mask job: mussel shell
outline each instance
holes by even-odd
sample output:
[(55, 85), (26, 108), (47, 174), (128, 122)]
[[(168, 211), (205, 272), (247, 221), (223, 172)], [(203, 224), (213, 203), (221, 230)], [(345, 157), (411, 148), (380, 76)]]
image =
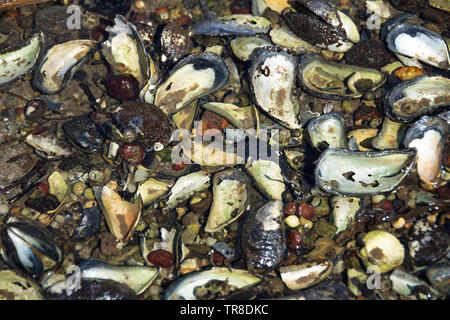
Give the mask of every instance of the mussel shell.
[(11, 83), (30, 72), (37, 62), (42, 49), (43, 34), (39, 33), (35, 33), (24, 45), (18, 48), (17, 47), (2, 49), (0, 52), (0, 86), (6, 86)]
[(409, 173), (415, 163), (416, 150), (367, 151), (368, 152), (350, 151), (342, 149), (328, 148), (321, 156), (318, 161), (315, 171), (315, 177), (316, 185), (322, 190), (336, 195), (353, 196), (358, 196), (371, 195), (394, 190), (403, 180)]
[(111, 265), (95, 260), (84, 260), (78, 265), (81, 271), (81, 279), (92, 279), (113, 280), (129, 287), (135, 291), (136, 295), (138, 295), (145, 291), (151, 284), (158, 274), (157, 269), (146, 266), (142, 266), (138, 265), (134, 266), (127, 266)]
[(243, 61), (248, 61), (251, 55), (256, 48), (264, 47), (269, 46), (269, 47), (274, 45), (268, 40), (262, 37), (236, 37), (230, 41), (229, 45), (234, 55), (238, 58)]
[(17, 221), (17, 220), (6, 224), (2, 229), (1, 233), (3, 250), (8, 263), (15, 267), (25, 271), (35, 277), (39, 277), (46, 269), (54, 267), (62, 261), (63, 253), (61, 249), (47, 230), (34, 221), (23, 220)]
[(87, 60), (98, 42), (91, 40), (73, 40), (67, 42), (55, 45), (48, 50), (35, 69), (33, 77), (33, 84), (41, 91), (48, 94), (55, 94), (61, 91), (71, 79), (75, 73)]
[(164, 293), (164, 300), (171, 300), (181, 299), (188, 300), (195, 300), (196, 298), (194, 292), (196, 288), (215, 280), (222, 281), (227, 281), (228, 284), (240, 288), (246, 288), (261, 282), (261, 278), (258, 277), (251, 274), (246, 270), (231, 269), (218, 267), (208, 270), (191, 273), (188, 275), (182, 277), (171, 283)]
[(242, 36), (251, 36), (253, 35), (267, 33), (270, 29), (271, 22), (266, 18), (259, 16), (255, 16), (248, 14), (232, 14), (234, 15), (223, 16), (213, 19), (209, 19), (203, 22), (196, 24), (193, 28), (196, 33), (200, 35), (221, 36), (227, 36), (231, 35)]
[(255, 104), (272, 118), (276, 121), (290, 129), (299, 129), (301, 126), (298, 120), (298, 104), (292, 93), (295, 86), (296, 66), (297, 62), (294, 56), (284, 51), (279, 47), (272, 47), (268, 48), (259, 48), (254, 51), (251, 59), (252, 65), (249, 74), (252, 94)]
[(206, 232), (217, 232), (237, 219), (243, 214), (246, 209), (250, 195), (250, 179), (239, 169), (232, 168), (215, 174), (213, 180), (213, 199), (207, 222), (205, 229)]
[[(292, 4), (300, 11), (296, 12), (287, 9), (283, 12), (283, 16), (291, 30), (299, 37), (318, 47), (335, 52), (347, 52), (353, 45), (353, 43), (359, 42), (360, 38), (359, 32), (355, 24), (346, 14), (332, 6), (329, 2), (321, 0), (298, 0)], [(303, 12), (305, 9), (310, 11), (305, 13)]]
[(447, 44), (440, 34), (419, 25), (413, 24), (405, 23), (398, 25), (391, 30), (387, 36), (386, 40), (388, 49), (394, 52), (408, 57), (415, 58), (419, 60), (441, 69), (448, 69), (450, 65), (450, 59)]
[[(313, 96), (325, 99), (340, 100), (347, 100), (361, 98), (364, 93), (376, 90), (384, 84), (386, 80), (386, 76), (382, 73), (374, 69), (360, 67), (358, 66), (341, 64), (330, 62), (313, 53), (306, 53), (301, 58), (298, 68), (298, 78), (300, 86), (308, 93)], [(341, 88), (324, 88), (324, 86), (329, 86), (331, 82), (334, 86), (337, 81)], [(352, 77), (356, 76), (358, 73), (361, 77), (361, 79), (350, 81)], [(354, 87), (352, 92), (348, 86), (349, 82)]]
[(96, 153), (94, 152), (102, 153), (104, 141), (102, 137), (98, 131), (94, 122), (88, 117), (83, 117), (81, 118), (75, 119), (65, 122), (62, 127), (67, 138), (72, 145), (78, 149), (83, 152), (90, 153)]
[(401, 83), (394, 87), (385, 97), (386, 111), (390, 117), (405, 122), (410, 122), (423, 115), (429, 114), (450, 108), (450, 79), (440, 76), (435, 76), (425, 75), (410, 81)]
[(154, 102), (165, 114), (170, 115), (182, 109), (195, 99), (199, 98), (220, 89), (227, 84), (230, 76), (229, 70), (224, 60), (214, 53), (206, 52), (190, 55), (179, 61), (166, 79), (159, 87), (156, 93)]
[(320, 148), (322, 144), (328, 145), (324, 148), (330, 147), (331, 148), (347, 148), (346, 129), (344, 117), (338, 113), (329, 113), (321, 116), (315, 119), (310, 120), (307, 127), (307, 130), (312, 143), (315, 148)]
[[(110, 35), (109, 39), (102, 44), (102, 52), (108, 62), (112, 67), (112, 69), (121, 73), (131, 73), (139, 82), (141, 90), (150, 77), (150, 67), (145, 46), (136, 27), (121, 15), (117, 15), (114, 19), (115, 25), (111, 27), (106, 28)], [(125, 35), (131, 38), (136, 46), (137, 56), (132, 57), (130, 51), (125, 51), (123, 55), (116, 51), (127, 49), (127, 46), (122, 43), (123, 39), (118, 38), (117, 45), (113, 39), (117, 37), (124, 37)], [(117, 57), (121, 56), (122, 61), (116, 61), (115, 55)], [(129, 59), (126, 64), (125, 64), (123, 59)], [(115, 44), (119, 47), (113, 48)], [(137, 65), (138, 70), (135, 69)], [(119, 70), (119, 65), (121, 65)]]
[(241, 249), (248, 264), (259, 269), (272, 269), (278, 267), (283, 260), (286, 249), (286, 240), (283, 220), (282, 202), (278, 200), (268, 202), (259, 208), (251, 211), (246, 218), (242, 227), (240, 245)]

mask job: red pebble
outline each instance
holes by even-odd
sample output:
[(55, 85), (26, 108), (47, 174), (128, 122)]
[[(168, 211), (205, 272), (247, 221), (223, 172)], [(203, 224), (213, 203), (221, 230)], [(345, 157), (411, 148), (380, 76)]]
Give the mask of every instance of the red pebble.
[(139, 165), (143, 160), (145, 156), (145, 151), (143, 147), (139, 145), (129, 143), (131, 144), (124, 144), (121, 149), (120, 151), (120, 155), (131, 165)]
[(19, 107), (15, 109), (16, 113), (20, 115), (25, 113), (25, 109), (21, 107)]
[(108, 93), (112, 97), (118, 99), (122, 101), (134, 101), (138, 99), (139, 95), (139, 83), (137, 79), (133, 75), (124, 73), (124, 74), (113, 75), (109, 75), (105, 78), (104, 83)]
[(290, 249), (295, 250), (300, 249), (303, 242), (303, 238), (301, 234), (296, 230), (290, 230), (289, 232), (288, 230), (286, 237), (288, 245)]
[(284, 211), (285, 216), (287, 216), (291, 215), (296, 214), (298, 208), (298, 204), (295, 202), (290, 202), (284, 206), (283, 213)]
[(303, 217), (307, 219), (311, 219), (314, 215), (315, 211), (314, 207), (312, 205), (305, 203), (307, 202), (303, 202), (298, 205), (297, 213), (296, 211), (296, 213), (298, 217)]
[(212, 255), (212, 260), (214, 264), (223, 264), (225, 259), (221, 254), (215, 251)]
[(150, 263), (154, 264), (153, 265), (165, 268), (173, 266), (174, 262), (173, 254), (165, 250), (161, 249), (159, 250), (153, 251), (149, 253), (147, 257)]
[(49, 192), (49, 185), (46, 183), (40, 183), (37, 187), (40, 189), (46, 194)]
[(180, 161), (175, 162), (173, 166), (173, 170), (178, 171), (180, 171), (184, 169), (187, 165), (184, 161), (180, 160)]

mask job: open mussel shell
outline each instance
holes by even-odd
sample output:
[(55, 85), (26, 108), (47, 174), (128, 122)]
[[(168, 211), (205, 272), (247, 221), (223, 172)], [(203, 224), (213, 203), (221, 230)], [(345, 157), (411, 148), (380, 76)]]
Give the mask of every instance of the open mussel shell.
[(297, 12), (287, 9), (283, 11), (283, 16), (289, 27), (297, 36), (320, 48), (335, 52), (346, 52), (356, 43), (360, 41), (360, 35), (356, 25), (351, 18), (336, 8), (327, 1), (321, 0), (297, 0), (291, 4), (300, 11)]
[(321, 156), (318, 161), (315, 171), (315, 180), (318, 187), (325, 191), (336, 195), (353, 196), (359, 196), (372, 195), (385, 192), (389, 192), (395, 189), (409, 173), (415, 163), (415, 150), (407, 150), (373, 151), (362, 152), (356, 151), (350, 151), (342, 149), (328, 148)]
[(99, 152), (100, 154), (103, 150), (104, 140), (98, 131), (94, 122), (88, 117), (82, 117), (65, 122), (62, 126), (66, 137), (72, 145), (83, 152), (90, 153)]
[(432, 76), (426, 75), (416, 79), (398, 84), (386, 95), (385, 100), (386, 108), (389, 116), (395, 119), (405, 122), (410, 122), (416, 119), (420, 116), (440, 111), (450, 107), (450, 79), (440, 76)]
[(273, 46), (273, 44), (268, 40), (264, 38), (260, 37), (236, 37), (230, 41), (229, 45), (234, 55), (242, 61), (246, 61), (250, 60), (251, 55), (256, 48)]
[(8, 48), (0, 50), (0, 86), (5, 86), (15, 81), (30, 72), (37, 62), (42, 49), (43, 34), (39, 33), (35, 33), (25, 44), (19, 47)]
[(298, 102), (293, 96), (292, 92), (295, 86), (296, 67), (297, 63), (296, 58), (292, 55), (284, 51), (281, 48), (272, 47), (268, 48), (260, 48), (254, 51), (252, 58), (252, 65), (249, 74), (251, 89), (254, 101), (257, 106), (276, 121), (290, 129), (299, 129), (301, 126), (298, 119)]
[(157, 269), (146, 266), (133, 265), (127, 266), (115, 265), (111, 265), (95, 260), (84, 260), (78, 265), (80, 269), (82, 279), (92, 279), (113, 280), (129, 287), (135, 291), (136, 295), (138, 295), (145, 291), (151, 284), (158, 274)]
[(329, 260), (318, 261), (305, 263), (300, 265), (294, 265), (284, 266), (279, 269), (280, 275), (282, 280), (287, 287), (292, 290), (299, 290), (307, 288), (312, 286), (318, 283), (326, 278), (331, 272), (333, 268), (333, 263)]
[(149, 59), (143, 42), (135, 26), (120, 15), (116, 15), (114, 19), (115, 24), (111, 27), (107, 27), (106, 30), (109, 34), (109, 39), (102, 43), (102, 52), (114, 72), (119, 73), (128, 73), (133, 75), (138, 81), (141, 89), (150, 77), (150, 70)]
[(241, 229), (240, 246), (245, 259), (248, 264), (255, 268), (262, 269), (272, 269), (278, 267), (283, 260), (286, 249), (286, 242), (283, 218), (283, 205), (282, 201), (274, 200), (266, 203), (257, 209), (252, 210), (247, 216)]
[(419, 25), (406, 23), (395, 26), (389, 33), (386, 39), (388, 49), (395, 53), (420, 60), (421, 61), (441, 69), (448, 69), (450, 65), (450, 58), (447, 44), (440, 34), (436, 32)]
[(374, 91), (383, 85), (386, 80), (386, 76), (382, 73), (374, 69), (367, 68), (351, 65), (330, 62), (313, 53), (308, 53), (303, 55), (298, 66), (298, 77), (301, 87), (311, 95), (324, 99), (345, 100), (361, 98), (365, 93)]
[(229, 70), (224, 60), (214, 53), (207, 52), (190, 55), (178, 62), (167, 78), (159, 87), (156, 92), (154, 103), (157, 106), (166, 114), (170, 115), (184, 108), (191, 102), (196, 99), (218, 90), (227, 84), (230, 74)]
[(39, 277), (43, 272), (56, 266), (62, 261), (63, 253), (61, 249), (57, 244), (49, 232), (42, 226), (34, 221), (14, 219), (4, 225), (1, 231), (2, 249), (2, 255), (9, 264), (25, 271), (35, 277)]
[(443, 119), (439, 117), (432, 117), (424, 116), (408, 129), (403, 140), (403, 146), (410, 148), (414, 148), (417, 152), (417, 169), (419, 177), (426, 185), (433, 187), (437, 185), (440, 181), (443, 161), (443, 154), (446, 138), (449, 132), (449, 124)]
[(250, 186), (250, 179), (239, 169), (228, 169), (226, 170), (215, 174), (213, 180), (213, 199), (205, 229), (206, 232), (217, 232), (237, 219), (243, 214), (246, 209), (250, 195), (249, 184)]
[(232, 269), (217, 267), (207, 270), (191, 273), (188, 275), (181, 277), (177, 280), (171, 283), (165, 292), (164, 297), (165, 300), (196, 300), (197, 298), (195, 294), (197, 288), (210, 285), (213, 286), (215, 282), (222, 282), (229, 286), (233, 287), (233, 289), (244, 289), (260, 283), (262, 279), (250, 273), (246, 270)]
[(106, 186), (97, 187), (93, 187), (94, 194), (105, 217), (110, 232), (119, 240), (128, 240), (132, 235), (140, 219), (142, 208), (142, 198), (139, 196), (137, 200), (133, 203), (123, 200), (118, 193), (117, 193), (112, 189)]
[(35, 69), (33, 77), (33, 84), (41, 91), (47, 94), (56, 94), (64, 88), (76, 72), (87, 60), (97, 44), (97, 41), (91, 40), (73, 40), (64, 43), (56, 44), (48, 50)]
[(252, 36), (257, 34), (261, 34), (269, 32), (271, 23), (267, 18), (260, 16), (255, 16), (248, 14), (233, 14), (231, 15), (223, 16), (201, 22), (193, 26), (193, 28), (196, 33), (200, 35), (219, 36), (227, 36), (231, 35), (240, 36)]
[(307, 129), (312, 145), (316, 148), (321, 149), (321, 148), (325, 149), (329, 147), (332, 148), (347, 148), (346, 129), (344, 117), (338, 113), (329, 113), (321, 116), (317, 118), (311, 120), (308, 124)]

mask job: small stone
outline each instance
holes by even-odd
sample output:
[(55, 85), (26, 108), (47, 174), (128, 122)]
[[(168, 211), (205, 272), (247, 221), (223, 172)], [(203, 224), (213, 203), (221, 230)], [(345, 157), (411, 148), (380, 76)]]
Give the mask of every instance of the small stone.
[(93, 191), (93, 189), (92, 188), (88, 188), (84, 190), (83, 195), (87, 200), (94, 200), (95, 198)]
[(196, 237), (197, 236), (195, 232), (189, 229), (185, 229), (187, 230), (184, 230), (181, 238), (182, 242), (186, 244), (190, 244), (194, 242)]
[(300, 224), (300, 219), (295, 215), (290, 215), (286, 217), (284, 221), (285, 221), (286, 225), (291, 228), (295, 228), (299, 226)]
[(31, 216), (32, 213), (30, 209), (28, 208), (23, 208), (21, 211), (21, 215), (26, 217)]
[(86, 202), (85, 202), (84, 206), (87, 210), (89, 208), (96, 207), (98, 205), (96, 201), (95, 200), (91, 200)]
[(108, 232), (104, 232), (99, 235), (100, 243), (100, 251), (103, 255), (108, 256), (110, 256), (117, 255), (120, 251), (118, 247), (119, 241), (112, 234)]
[(63, 225), (65, 223), (65, 219), (64, 216), (61, 215), (57, 215), (55, 218), (55, 222), (59, 225)]
[(406, 221), (405, 220), (405, 219), (401, 217), (402, 218), (400, 218), (393, 223), (392, 226), (396, 229), (400, 229), (405, 226)]
[(73, 193), (78, 196), (81, 196), (87, 187), (88, 186), (84, 183), (80, 181), (78, 181), (73, 185), (72, 190)]
[(5, 203), (1, 204), (0, 205), (0, 215), (5, 215), (9, 213), (9, 205)]
[(230, 226), (230, 230), (234, 232), (238, 231), (239, 227), (240, 226), (238, 222), (233, 222)]

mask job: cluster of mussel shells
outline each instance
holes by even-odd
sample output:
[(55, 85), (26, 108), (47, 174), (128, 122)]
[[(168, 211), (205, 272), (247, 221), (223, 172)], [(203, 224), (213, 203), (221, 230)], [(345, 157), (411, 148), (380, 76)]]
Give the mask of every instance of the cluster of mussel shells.
[[(139, 99), (96, 110), (88, 115), (64, 122), (62, 127), (69, 145), (55, 143), (55, 139), (32, 133), (25, 140), (42, 157), (58, 160), (78, 152), (101, 155), (112, 165), (122, 165), (127, 175), (122, 189), (132, 196), (125, 199), (106, 183), (94, 186), (94, 194), (111, 233), (125, 245), (132, 237), (145, 207), (161, 202), (163, 215), (174, 210), (200, 192), (212, 189), (212, 199), (204, 232), (213, 234), (240, 220), (239, 251), (249, 270), (217, 267), (182, 276), (171, 283), (164, 293), (165, 299), (195, 299), (198, 289), (222, 285), (238, 292), (264, 283), (264, 271), (278, 270), (282, 281), (292, 292), (310, 287), (322, 281), (315, 291), (303, 291), (289, 298), (328, 298), (342, 289), (339, 281), (324, 281), (336, 266), (331, 258), (283, 267), (287, 246), (283, 209), (284, 194), (289, 191), (300, 198), (313, 189), (316, 194), (333, 195), (334, 222), (339, 232), (346, 230), (359, 208), (359, 198), (392, 192), (415, 170), (424, 189), (432, 190), (447, 183), (449, 174), (443, 163), (444, 148), (449, 131), (450, 80), (447, 76), (450, 62), (446, 40), (438, 33), (411, 21), (411, 15), (400, 13), (385, 23), (381, 31), (389, 49), (405, 64), (426, 64), (434, 72), (393, 86), (387, 83), (389, 75), (379, 70), (336, 62), (325, 57), (323, 51), (341, 56), (362, 40), (357, 26), (350, 16), (325, 0), (297, 0), (290, 3), (253, 0), (252, 14), (238, 14), (215, 17), (200, 0), (206, 20), (194, 25), (192, 31), (196, 36), (217, 37), (227, 40), (227, 45), (211, 45), (202, 52), (190, 53), (190, 34), (169, 24), (163, 29), (160, 44), (153, 44), (151, 23), (135, 25), (118, 14), (114, 19), (114, 24), (106, 28), (110, 38), (101, 43), (93, 40), (74, 40), (57, 44), (45, 49), (45, 36), (41, 33), (34, 34), (27, 43), (0, 56), (0, 85), (8, 85), (32, 71), (33, 86), (46, 95), (55, 95), (67, 86), (78, 69), (99, 49), (113, 73), (133, 75), (139, 86)], [(2, 256), (6, 262), (37, 279), (50, 297), (77, 298), (64, 275), (51, 274), (64, 260), (61, 247), (47, 228), (27, 219), (12, 217), (2, 227)], [(223, 153), (211, 155), (206, 143), (196, 141), (181, 148), (184, 159), (201, 166), (189, 166), (178, 173), (170, 170), (154, 172), (155, 153), (170, 151), (179, 137), (172, 137), (173, 129), (187, 129), (193, 137), (199, 133), (191, 127), (201, 111), (200, 107), (223, 117), (235, 128), (252, 132), (247, 136), (227, 134)], [(132, 297), (145, 291), (160, 272), (150, 265), (143, 254), (146, 265), (117, 266), (91, 260), (78, 264), (82, 289), (99, 286), (99, 299), (113, 291), (124, 297)], [(334, 112), (319, 114), (302, 105), (299, 98), (302, 93), (328, 100), (379, 99), (381, 93), (386, 115), (380, 130), (369, 137), (348, 136), (344, 116)], [(360, 252), (366, 266), (381, 264), (384, 273), (403, 263), (404, 248), (386, 234), (373, 234), (365, 239), (366, 247)], [(216, 99), (218, 91), (239, 93), (248, 90), (252, 106), (242, 107)], [(427, 285), (397, 268), (389, 279), (404, 293), (401, 288)], [(367, 248), (375, 241), (381, 245), (392, 242), (393, 259), (379, 259)], [(304, 144), (315, 157), (313, 179), (305, 180), (312, 172), (303, 172)], [(271, 157), (246, 157), (253, 143), (267, 150)], [(430, 279), (448, 277), (448, 266), (429, 269)], [(262, 135), (263, 129), (278, 129), (279, 145)], [(263, 14), (274, 10), (281, 20), (276, 28)], [(247, 137), (244, 154), (238, 153), (236, 146)], [(204, 155), (196, 155), (200, 143)], [(433, 298), (441, 294), (430, 288)], [(237, 64), (245, 66), (241, 74)], [(175, 34), (181, 43), (173, 41)]]

